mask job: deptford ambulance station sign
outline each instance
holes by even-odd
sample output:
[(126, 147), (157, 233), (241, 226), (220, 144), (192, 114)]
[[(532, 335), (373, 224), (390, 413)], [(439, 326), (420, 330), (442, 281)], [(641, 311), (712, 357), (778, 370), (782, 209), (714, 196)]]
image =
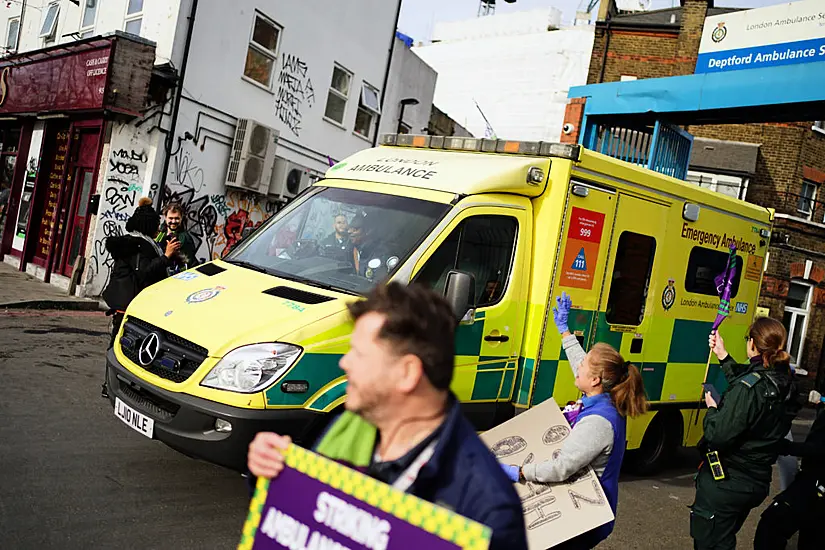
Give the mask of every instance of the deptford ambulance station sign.
[(825, 62), (825, 0), (804, 0), (770, 7), (740, 11), (706, 18), (702, 35), (695, 73), (705, 73), (749, 69), (802, 63)]

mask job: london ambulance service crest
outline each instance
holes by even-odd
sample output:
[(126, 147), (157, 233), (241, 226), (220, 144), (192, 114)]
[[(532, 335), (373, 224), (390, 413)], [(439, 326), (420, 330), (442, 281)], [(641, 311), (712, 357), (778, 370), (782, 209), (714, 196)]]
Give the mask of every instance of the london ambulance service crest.
[(207, 301), (212, 299), (219, 295), (226, 288), (221, 286), (217, 286), (213, 288), (204, 289), (193, 293), (188, 296), (185, 301), (190, 304), (199, 303)]
[(674, 305), (676, 298), (676, 291), (674, 286), (675, 280), (669, 278), (667, 287), (664, 290), (662, 296), (662, 304), (665, 311), (667, 311)]
[(727, 30), (724, 22), (719, 22), (717, 26), (713, 31), (711, 35), (713, 42), (718, 43), (722, 41), (727, 35)]

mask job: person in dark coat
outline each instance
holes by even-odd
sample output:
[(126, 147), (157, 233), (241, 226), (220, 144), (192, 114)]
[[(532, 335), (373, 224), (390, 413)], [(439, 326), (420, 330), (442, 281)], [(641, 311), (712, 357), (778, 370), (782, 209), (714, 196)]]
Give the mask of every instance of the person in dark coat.
[(814, 390), (809, 393), (809, 402), (818, 406), (818, 414), (804, 442), (794, 442), (783, 438), (779, 443), (779, 454), (803, 458), (801, 469), (789, 487), (778, 495), (762, 515), (757, 528), (754, 543), (754, 550), (784, 550), (789, 539), (798, 531), (798, 550), (813, 550), (823, 546), (821, 521), (825, 518), (825, 408), (821, 394)]
[[(490, 549), (525, 550), (527, 546), (522, 507), (516, 491), (494, 457), (461, 411), (459, 402), (449, 389), (453, 375), (456, 316), (442, 297), (421, 285), (390, 284), (377, 286), (367, 300), (350, 303), (349, 309), (355, 323), (350, 350), (339, 362), (348, 379), (346, 409), (331, 425), (313, 447), (315, 452), (358, 470), (397, 489), (442, 506), (489, 527), (492, 531)], [(282, 452), (292, 441), (287, 437), (261, 431), (250, 445), (247, 464), (252, 475), (270, 479), (278, 476), (285, 466)]]
[[(718, 404), (710, 392), (706, 392), (705, 399), (708, 409), (704, 422), (704, 439), (700, 444), (707, 458), (700, 466), (696, 479), (696, 497), (691, 509), (690, 528), (695, 550), (735, 550), (737, 534), (752, 509), (760, 505), (769, 494), (773, 466), (778, 456), (778, 445), (791, 428), (786, 409), (792, 386), (788, 352), (784, 351), (788, 335), (782, 323), (771, 318), (761, 316), (750, 327), (747, 334), (748, 365), (739, 365), (729, 356), (719, 333), (711, 332), (709, 344), (719, 361), (729, 385)], [(721, 469), (710, 464), (721, 464)]]
[[(143, 197), (139, 201), (138, 206), (126, 223), (127, 235), (109, 237), (106, 241), (106, 247), (114, 261), (109, 281), (102, 295), (109, 308), (106, 314), (113, 317), (112, 330), (109, 346), (111, 348), (119, 331), (125, 311), (131, 301), (144, 289), (168, 276), (167, 270), (170, 260), (179, 250), (180, 242), (173, 238), (167, 241), (164, 252), (153, 239), (158, 232), (159, 218), (152, 205), (151, 199)], [(104, 380), (101, 395), (108, 398), (107, 386)]]

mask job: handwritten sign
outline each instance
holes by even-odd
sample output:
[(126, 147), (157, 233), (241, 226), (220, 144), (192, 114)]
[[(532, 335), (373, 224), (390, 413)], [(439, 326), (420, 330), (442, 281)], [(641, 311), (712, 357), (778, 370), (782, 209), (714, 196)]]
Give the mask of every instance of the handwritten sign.
[(412, 495), (406, 494), (356, 471), (292, 444), (285, 453), (286, 468), (272, 481), (259, 478), (238, 550), (260, 550), (282, 548), (313, 550), (328, 549), (390, 550), (416, 548), (431, 550), (484, 550), (488, 549), (491, 532), (489, 528)]
[(560, 279), (560, 286), (592, 290), (593, 282), (604, 224), (605, 214), (576, 207), (572, 207), (570, 216)]

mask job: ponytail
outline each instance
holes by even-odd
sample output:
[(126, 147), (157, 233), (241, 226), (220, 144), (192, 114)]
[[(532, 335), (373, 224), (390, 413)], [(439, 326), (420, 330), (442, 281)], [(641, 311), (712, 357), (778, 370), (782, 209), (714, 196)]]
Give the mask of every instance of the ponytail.
[(636, 366), (624, 360), (617, 350), (605, 343), (598, 343), (589, 351), (591, 372), (601, 378), (604, 391), (609, 394), (618, 412), (623, 416), (635, 417), (647, 412), (648, 404), (640, 371)]
[(626, 372), (623, 379), (614, 386), (610, 392), (611, 397), (617, 409), (622, 416), (628, 417), (635, 417), (647, 412), (648, 406), (641, 374), (638, 368), (634, 365), (628, 362), (626, 365)]
[(790, 355), (784, 350), (787, 343), (787, 333), (785, 328), (778, 320), (766, 317), (759, 317), (749, 328), (748, 333), (749, 337), (753, 339), (754, 346), (761, 356), (764, 367), (773, 368), (782, 371), (789, 369), (790, 359)]

